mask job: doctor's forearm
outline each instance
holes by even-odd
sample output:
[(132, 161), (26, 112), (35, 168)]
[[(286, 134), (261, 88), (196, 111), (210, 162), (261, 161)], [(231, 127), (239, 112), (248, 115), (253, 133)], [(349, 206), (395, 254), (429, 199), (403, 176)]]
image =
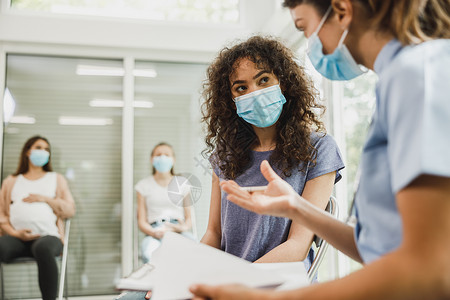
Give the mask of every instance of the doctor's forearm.
[[(301, 243), (293, 240), (288, 240), (273, 249), (257, 260), (256, 259), (255, 263), (267, 263), (288, 262), (303, 261), (306, 257), (310, 246), (306, 247)], [(307, 244), (310, 245), (310, 243)]]
[[(442, 293), (442, 286), (444, 276), (440, 275), (438, 270), (429, 271), (429, 263), (438, 263), (437, 261), (431, 262), (423, 259), (423, 255), (417, 256), (411, 255), (406, 251), (399, 250), (388, 255), (371, 264), (367, 265), (362, 269), (351, 274), (343, 278), (325, 283), (312, 285), (302, 289), (284, 292), (277, 292), (271, 295), (270, 299), (304, 299), (327, 300), (331, 299), (335, 300), (357, 300), (402, 299), (414, 300), (425, 299), (429, 300), (436, 299), (447, 299)], [(423, 274), (417, 277), (418, 272)]]
[(356, 261), (362, 263), (362, 260), (357, 249), (354, 238), (354, 228), (337, 219), (306, 201), (298, 201), (298, 205), (293, 208), (293, 220), (304, 225), (312, 231), (318, 236), (325, 240), (337, 249)]

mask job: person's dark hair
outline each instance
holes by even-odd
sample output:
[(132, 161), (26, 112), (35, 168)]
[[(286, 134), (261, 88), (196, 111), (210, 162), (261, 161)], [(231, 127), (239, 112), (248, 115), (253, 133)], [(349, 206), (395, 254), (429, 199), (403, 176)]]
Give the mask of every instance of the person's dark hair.
[(257, 137), (251, 125), (237, 115), (231, 91), (230, 77), (233, 73), (238, 62), (242, 59), (248, 59), (256, 64), (257, 68), (272, 71), (277, 78), (286, 100), (276, 126), (277, 133), (276, 140), (276, 147), (270, 158), (270, 163), (281, 169), (284, 176), (289, 177), (293, 168), (305, 163), (299, 170), (304, 170), (308, 162), (315, 164), (317, 152), (311, 143), (310, 134), (314, 125), (317, 131), (324, 131), (323, 125), (312, 109), (324, 110), (323, 106), (316, 103), (315, 98), (317, 92), (302, 68), (295, 63), (293, 53), (276, 39), (258, 36), (254, 36), (244, 42), (239, 43), (229, 48), (224, 48), (208, 68), (203, 94), (205, 101), (202, 106), (203, 120), (206, 124), (207, 134), (205, 140), (207, 147), (203, 152), (204, 155), (212, 155), (212, 164), (220, 169), (224, 176), (229, 179), (234, 179), (241, 174), (248, 168), (251, 158), (251, 151), (257, 142)]
[[(173, 147), (169, 144), (165, 142), (160, 142), (152, 149), (150, 157), (153, 157), (154, 155), (155, 150), (160, 146), (166, 146), (170, 147), (172, 151), (173, 157), (175, 157), (175, 153)], [(170, 171), (171, 175), (175, 175), (174, 171), (174, 167), (172, 167)], [(156, 173), (156, 169), (152, 166), (152, 174), (154, 175)]]
[(292, 9), (301, 4), (306, 4), (314, 6), (318, 12), (321, 16), (325, 15), (325, 14), (327, 10), (331, 4), (331, 0), (284, 0), (283, 4), (283, 7), (288, 7), (286, 8)]
[(42, 140), (46, 142), (49, 146), (50, 151), (50, 155), (48, 163), (43, 166), (43, 170), (47, 172), (51, 172), (52, 170), (51, 159), (51, 150), (49, 141), (44, 137), (37, 135), (28, 139), (25, 143), (22, 149), (20, 157), (19, 164), (17, 170), (13, 175), (14, 176), (27, 173), (29, 169), (29, 159), (27, 155), (28, 150), (39, 140)]
[[(362, 5), (365, 10), (365, 17), (368, 21), (368, 26), (383, 31), (389, 32), (404, 45), (417, 44), (429, 40), (441, 38), (450, 39), (450, 0), (354, 0)], [(308, 4), (313, 5), (322, 16), (331, 4), (331, 0), (319, 0), (315, 1), (311, 0), (285, 0), (282, 6), (292, 9), (301, 4)]]

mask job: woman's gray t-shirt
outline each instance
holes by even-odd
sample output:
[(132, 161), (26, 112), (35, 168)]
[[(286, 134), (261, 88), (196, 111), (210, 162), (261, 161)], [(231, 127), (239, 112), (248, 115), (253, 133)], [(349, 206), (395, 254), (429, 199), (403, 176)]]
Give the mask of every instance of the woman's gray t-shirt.
[[(227, 194), (222, 191), (221, 196), (221, 227), (222, 231), (221, 244), (222, 250), (249, 261), (253, 262), (287, 240), (291, 224), (291, 219), (261, 215), (251, 212), (227, 200)], [(311, 136), (313, 146), (317, 149), (316, 166), (312, 166), (308, 165), (304, 171), (298, 171), (301, 167), (291, 170), (291, 176), (284, 179), (293, 187), (295, 191), (301, 195), (307, 181), (325, 174), (336, 171), (336, 178), (335, 183), (341, 179), (339, 172), (344, 166), (339, 149), (331, 136), (315, 133), (314, 132)], [(267, 181), (261, 173), (260, 168), (262, 160), (268, 160), (273, 151), (264, 151), (262, 152), (252, 151), (251, 155), (252, 159), (250, 167), (242, 174), (235, 179), (236, 183), (242, 186), (257, 186), (268, 185)], [(305, 265), (308, 270), (313, 258), (313, 254), (311, 250), (305, 262)], [(214, 171), (220, 180), (224, 180), (219, 168), (213, 164)], [(275, 172), (281, 174), (280, 169), (274, 168)]]
[[(226, 252), (235, 255), (248, 261), (253, 262), (263, 256), (274, 248), (286, 241), (290, 230), (291, 220), (284, 218), (257, 214), (240, 207), (226, 199), (227, 195), (223, 190), (221, 193), (221, 249)], [(284, 179), (293, 187), (295, 191), (301, 195), (307, 181), (325, 174), (336, 171), (336, 178), (335, 183), (340, 180), (341, 176), (338, 171), (344, 167), (340, 152), (333, 138), (328, 135), (314, 133), (311, 136), (313, 145), (317, 150), (316, 165), (312, 167), (308, 164), (305, 171), (299, 171), (300, 167), (291, 171), (291, 176)], [(252, 159), (250, 167), (242, 174), (235, 179), (236, 183), (242, 186), (263, 186), (269, 184), (260, 171), (260, 165), (263, 160), (268, 160), (273, 151), (264, 151), (262, 152), (252, 151), (251, 155)], [(313, 254), (311, 250), (305, 262), (305, 267), (308, 269), (313, 258)], [(224, 180), (219, 168), (213, 165), (213, 169), (220, 180)], [(281, 170), (274, 168), (275, 172), (281, 175)]]

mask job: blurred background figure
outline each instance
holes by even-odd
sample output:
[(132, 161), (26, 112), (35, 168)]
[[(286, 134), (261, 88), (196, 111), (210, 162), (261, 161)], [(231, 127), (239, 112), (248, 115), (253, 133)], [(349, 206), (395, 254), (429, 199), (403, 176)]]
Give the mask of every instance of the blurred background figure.
[[(151, 153), (152, 174), (138, 182), (135, 187), (137, 194), (138, 207), (137, 211), (139, 228), (146, 236), (142, 242), (142, 258), (144, 263), (149, 262), (153, 252), (161, 245), (161, 240), (166, 232), (171, 231), (179, 233), (193, 239), (194, 238), (190, 231), (192, 227), (190, 207), (181, 203), (174, 204), (169, 197), (169, 184), (175, 176), (174, 171), (175, 155), (172, 146), (163, 142), (155, 146)], [(188, 201), (189, 193), (183, 193), (188, 195), (183, 200)]]
[(56, 299), (58, 283), (58, 268), (54, 257), (61, 253), (63, 246), (62, 242), (64, 234), (63, 220), (72, 217), (75, 212), (74, 201), (65, 179), (62, 175), (52, 171), (50, 144), (46, 138), (39, 136), (34, 136), (27, 140), (22, 149), (18, 168), (14, 174), (7, 177), (2, 184), (0, 206), (0, 226), (3, 236), (0, 237), (0, 258), (2, 262), (8, 262), (19, 257), (34, 257), (37, 262), (39, 278), (39, 285), (43, 300)]

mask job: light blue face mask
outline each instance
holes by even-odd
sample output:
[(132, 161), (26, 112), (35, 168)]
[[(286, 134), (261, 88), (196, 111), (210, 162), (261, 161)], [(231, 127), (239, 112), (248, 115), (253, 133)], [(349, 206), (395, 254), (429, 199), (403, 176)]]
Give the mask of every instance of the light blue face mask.
[(49, 162), (49, 157), (50, 155), (48, 151), (39, 149), (35, 149), (33, 150), (32, 150), (30, 155), (29, 158), (31, 162), (34, 166), (41, 167), (45, 165)]
[(331, 11), (331, 6), (330, 6), (320, 22), (318, 27), (310, 37), (308, 43), (308, 48), (307, 53), (312, 64), (319, 73), (330, 80), (350, 80), (364, 73), (364, 72), (355, 61), (344, 43), (343, 43), (348, 33), (348, 29), (345, 30), (336, 48), (333, 53), (327, 55), (323, 54), (323, 46), (321, 41), (318, 36), (319, 32)]
[(172, 169), (173, 165), (173, 159), (170, 157), (165, 155), (161, 155), (159, 156), (155, 156), (153, 159), (153, 167), (159, 172), (163, 173), (168, 172)]
[(234, 100), (236, 104), (237, 114), (247, 122), (261, 128), (268, 127), (276, 123), (281, 114), (283, 105), (286, 101), (286, 100), (278, 84), (267, 88), (262, 89), (235, 98)]

